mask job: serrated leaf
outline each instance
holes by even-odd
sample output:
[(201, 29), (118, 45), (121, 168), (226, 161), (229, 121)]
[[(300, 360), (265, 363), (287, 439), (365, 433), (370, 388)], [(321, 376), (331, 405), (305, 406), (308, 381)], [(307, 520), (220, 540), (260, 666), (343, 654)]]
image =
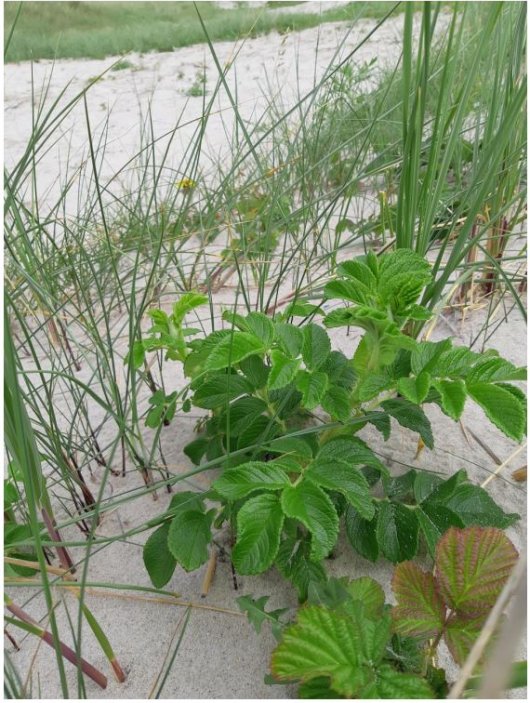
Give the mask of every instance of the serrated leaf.
[(375, 562), (379, 555), (379, 547), (376, 533), (377, 519), (377, 515), (370, 521), (364, 520), (352, 507), (347, 507), (345, 514), (346, 533), (352, 547), (362, 556), (370, 561)]
[(377, 283), (377, 277), (368, 265), (364, 261), (364, 257), (359, 257), (355, 259), (343, 262), (339, 265), (337, 271), (339, 275), (346, 276), (349, 280), (357, 281), (363, 284), (365, 288), (375, 291)]
[(276, 491), (283, 488), (290, 483), (287, 475), (282, 469), (270, 462), (251, 461), (234, 468), (225, 470), (221, 476), (212, 484), (213, 489), (226, 499), (232, 501), (238, 500), (258, 490)]
[(402, 499), (413, 492), (413, 489), (416, 477), (416, 471), (413, 469), (412, 469), (398, 476), (393, 477), (390, 479), (386, 477), (383, 481), (387, 497), (394, 499), (398, 498)]
[(349, 419), (351, 412), (350, 396), (347, 390), (339, 386), (333, 385), (327, 391), (324, 395), (321, 401), (322, 408), (329, 413), (331, 417), (336, 418), (341, 422), (345, 422)]
[(502, 387), (487, 383), (466, 384), (469, 395), (480, 405), (491, 422), (497, 426), (507, 436), (517, 441), (521, 441), (525, 432), (525, 409), (521, 402), (511, 393)]
[(198, 437), (198, 438), (189, 443), (184, 447), (183, 452), (195, 465), (199, 465), (202, 458), (206, 452), (209, 442), (208, 438), (204, 437)]
[(266, 346), (262, 340), (252, 334), (245, 332), (236, 331), (231, 334), (221, 339), (214, 347), (210, 353), (206, 361), (205, 368), (208, 371), (214, 371), (226, 368), (240, 362), (244, 359), (254, 354), (258, 354), (262, 353), (266, 350)]
[(471, 617), (487, 612), (494, 605), (518, 558), (518, 554), (514, 546), (502, 531), (495, 528), (468, 527), (462, 530), (450, 528), (441, 539), (437, 545), (435, 558), (436, 576), (442, 596), (448, 605), (460, 615)]
[(469, 348), (461, 346), (462, 347), (453, 347), (444, 352), (438, 359), (435, 367), (432, 371), (433, 376), (441, 378), (450, 378), (457, 379), (465, 376), (470, 370), (475, 362), (480, 359), (480, 355), (470, 350)]
[(317, 459), (306, 470), (305, 477), (317, 485), (327, 489), (341, 493), (352, 506), (358, 511), (362, 518), (369, 520), (373, 518), (375, 511), (369, 485), (359, 469), (343, 461)]
[(267, 416), (260, 415), (240, 430), (238, 437), (237, 444), (237, 449), (243, 449), (259, 443), (266, 443), (277, 435), (280, 427), (279, 424)]
[(437, 542), (449, 527), (464, 527), (464, 523), (458, 515), (444, 505), (432, 504), (425, 502), (419, 508), (416, 514), (430, 554), (434, 557)]
[(261, 628), (264, 622), (270, 622), (273, 626), (279, 624), (279, 619), (288, 609), (279, 609), (272, 611), (266, 611), (265, 608), (270, 596), (264, 596), (254, 599), (249, 594), (236, 599), (238, 606), (243, 613), (246, 613), (248, 619), (258, 634), (261, 632)]
[(269, 375), (267, 383), (269, 390), (278, 390), (283, 388), (293, 381), (297, 373), (300, 366), (300, 360), (293, 360), (286, 356), (281, 352), (277, 350), (273, 350), (271, 354), (272, 366)]
[(325, 363), (320, 370), (327, 374), (330, 384), (341, 386), (347, 390), (351, 390), (355, 382), (356, 376), (350, 360), (340, 351), (332, 350)]
[(463, 412), (467, 395), (465, 384), (460, 378), (453, 381), (442, 379), (433, 381), (434, 388), (440, 393), (442, 409), (446, 414), (454, 420), (458, 420), (461, 416)]
[(395, 630), (399, 634), (427, 639), (436, 637), (443, 629), (446, 609), (437, 584), (432, 574), (424, 571), (412, 562), (407, 561), (397, 565), (392, 580), (392, 587), (398, 603), (392, 610)]
[(327, 283), (324, 288), (324, 296), (328, 299), (340, 299), (345, 300), (363, 305), (368, 304), (372, 301), (372, 292), (362, 281), (347, 279), (345, 280), (334, 280)]
[(157, 588), (161, 588), (169, 582), (173, 574), (176, 567), (176, 560), (170, 551), (168, 545), (169, 523), (165, 523), (151, 534), (147, 540), (143, 548), (143, 561), (153, 585)]
[(301, 353), (304, 338), (302, 330), (294, 325), (282, 322), (276, 322), (275, 325), (276, 340), (277, 340), (281, 350), (288, 356), (293, 359), (297, 358)]
[(418, 342), (412, 351), (411, 358), (411, 367), (414, 374), (417, 375), (424, 371), (436, 375), (434, 370), (437, 366), (438, 359), (451, 348), (451, 340), (447, 339), (439, 342)]
[(457, 487), (468, 480), (466, 471), (461, 469), (445, 480), (431, 480), (431, 488), (429, 491), (426, 484), (423, 486), (422, 493), (423, 497), (421, 502), (426, 501), (432, 504), (446, 504), (446, 503), (454, 493)]
[(391, 432), (391, 426), (390, 417), (386, 413), (382, 412), (370, 412), (367, 417), (369, 423), (373, 424), (376, 429), (382, 434), (384, 441), (386, 441), (389, 439)]
[(286, 516), (298, 520), (308, 529), (312, 536), (310, 556), (312, 560), (319, 561), (327, 556), (335, 545), (338, 535), (339, 520), (332, 502), (328, 495), (315, 485), (307, 481), (303, 481), (296, 486), (290, 486), (284, 489), (281, 496), (281, 505)]
[(362, 634), (348, 618), (340, 616), (327, 609), (316, 606), (309, 606), (299, 611), (297, 622), (284, 630), (282, 640), (273, 653), (272, 658), (272, 670), (275, 677), (281, 680), (297, 680), (306, 681), (319, 676), (330, 676), (331, 686), (337, 691), (351, 698), (369, 681), (369, 672), (364, 671), (362, 665)]
[(379, 507), (376, 531), (379, 548), (386, 558), (395, 563), (413, 558), (417, 552), (418, 544), (418, 521), (414, 511), (398, 503), (382, 502)]
[(450, 652), (456, 663), (462, 666), (465, 662), (486, 621), (487, 615), (483, 614), (476, 617), (466, 618), (454, 617), (450, 618), (446, 626), (444, 634), (444, 639)]
[(168, 512), (176, 516), (179, 512), (183, 512), (191, 510), (195, 510), (204, 511), (204, 506), (203, 499), (201, 495), (197, 493), (189, 491), (183, 491), (173, 495), (168, 508)]
[(362, 603), (363, 607), (363, 612), (367, 618), (376, 620), (382, 616), (385, 600), (385, 594), (380, 584), (373, 579), (365, 576), (350, 581), (346, 587), (352, 601), (358, 601)]
[(287, 579), (291, 581), (297, 590), (300, 602), (305, 602), (308, 597), (311, 584), (314, 583), (325, 582), (327, 578), (326, 572), (321, 564), (310, 559), (310, 546), (307, 540), (301, 540), (291, 535), (282, 541), (276, 559), (276, 565), (281, 574)]
[(466, 383), (472, 384), (479, 383), (489, 383), (502, 381), (519, 380), (526, 380), (527, 375), (526, 368), (518, 368), (508, 361), (499, 357), (490, 357), (478, 361), (466, 377)]
[(255, 389), (263, 388), (266, 384), (270, 370), (265, 364), (259, 355), (251, 355), (240, 362), (239, 366), (242, 372)]
[(370, 374), (360, 382), (356, 389), (356, 393), (360, 401), (365, 402), (379, 395), (381, 392), (389, 389), (395, 385), (395, 381), (387, 374), (381, 373), (383, 374)]
[(265, 402), (259, 398), (250, 396), (245, 396), (235, 401), (228, 406), (222, 416), (221, 425), (229, 423), (231, 435), (237, 436), (267, 410), (267, 406)]
[(232, 552), (232, 560), (237, 571), (241, 574), (256, 574), (267, 570), (275, 560), (279, 546), (284, 517), (278, 496), (270, 493), (265, 493), (248, 499), (237, 514), (237, 541)]
[(242, 395), (252, 392), (252, 386), (244, 377), (233, 374), (217, 374), (203, 382), (196, 391), (193, 397), (193, 404), (198, 407), (206, 409), (212, 409), (217, 408)]
[(208, 297), (202, 294), (194, 292), (188, 292), (181, 296), (179, 300), (174, 303), (172, 314), (175, 323), (180, 325), (186, 314), (195, 308), (203, 305), (208, 302)]
[(325, 330), (321, 327), (313, 323), (309, 323), (303, 329), (303, 336), (302, 355), (304, 363), (309, 370), (317, 370), (326, 362), (331, 350), (331, 342)]
[(261, 340), (265, 348), (270, 348), (274, 338), (275, 329), (273, 321), (263, 313), (259, 312), (250, 312), (245, 319), (246, 327), (247, 331), (255, 337)]
[(425, 699), (430, 700), (434, 698), (434, 694), (432, 689), (425, 679), (415, 674), (404, 673), (396, 671), (392, 666), (386, 664), (379, 667), (378, 671), (376, 688), (377, 692), (376, 698), (383, 699)]
[(415, 499), (418, 504), (423, 502), (433, 491), (436, 487), (442, 483), (442, 479), (433, 472), (425, 470), (418, 470), (415, 477), (413, 490)]
[(145, 358), (146, 347), (143, 341), (135, 341), (133, 344), (131, 349), (127, 355), (126, 359), (126, 363), (132, 363), (133, 369), (139, 369), (143, 365)]
[(514, 523), (520, 517), (516, 514), (506, 514), (493, 500), (485, 490), (478, 486), (467, 483), (458, 485), (452, 493), (451, 497), (445, 502), (445, 506), (458, 515), (466, 527), (471, 525), (486, 526), (505, 528)]
[(198, 510), (179, 511), (170, 523), (168, 538), (168, 546), (176, 561), (188, 572), (197, 569), (208, 560), (208, 546), (212, 540), (211, 529), (212, 516)]
[(329, 386), (329, 382), (326, 373), (317, 371), (311, 372), (301, 370), (297, 373), (296, 380), (296, 387), (302, 394), (302, 404), (306, 409), (311, 410), (319, 405)]
[(331, 690), (329, 677), (316, 677), (300, 684), (298, 691), (298, 697), (301, 699), (342, 699), (343, 697), (332, 689)]
[(427, 447), (433, 449), (434, 442), (431, 425), (427, 417), (421, 408), (401, 398), (385, 400), (381, 404), (383, 410), (396, 419), (399, 424), (418, 433)]
[(418, 376), (414, 377), (400, 378), (398, 381), (397, 388), (400, 394), (404, 396), (407, 400), (419, 406), (426, 398), (430, 387), (430, 376), (426, 371), (422, 371)]
[(380, 471), (387, 471), (386, 467), (376, 456), (367, 444), (363, 440), (358, 437), (335, 437), (324, 444), (319, 450), (316, 457), (320, 461), (332, 461), (336, 460), (345, 462), (351, 466), (362, 466), (366, 465), (374, 467)]
[(313, 455), (311, 446), (308, 442), (301, 438), (293, 437), (281, 437), (271, 442), (268, 448), (270, 452), (289, 455), (290, 457), (304, 459), (302, 460), (312, 459)]

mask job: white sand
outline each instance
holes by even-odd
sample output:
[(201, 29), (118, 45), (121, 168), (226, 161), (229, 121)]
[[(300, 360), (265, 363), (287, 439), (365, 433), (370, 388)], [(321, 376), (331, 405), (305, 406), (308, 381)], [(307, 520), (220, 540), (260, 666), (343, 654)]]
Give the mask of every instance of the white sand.
[[(255, 577), (238, 577), (236, 592), (229, 563), (221, 560), (208, 598), (199, 599), (204, 568), (188, 575), (178, 568), (166, 589), (180, 592), (183, 599), (233, 611), (229, 614), (194, 608), (182, 645), (163, 692), (165, 698), (279, 698), (295, 696), (295, 689), (264, 684), (274, 640), (267, 630), (260, 637), (237, 611), (236, 597), (244, 594), (271, 595), (270, 608), (296, 607), (295, 591), (274, 572)], [(93, 128), (100, 129), (108, 117), (108, 137), (103, 170), (108, 178), (139, 148), (139, 114), (144, 115), (149, 102), (158, 135), (172, 128), (182, 111), (184, 122), (196, 120), (202, 112), (202, 98), (188, 98), (182, 93), (192, 84), (197, 70), (206, 62), (209, 89), (215, 83), (216, 73), (205, 46), (195, 46), (170, 53), (129, 57), (136, 69), (109, 73), (91, 89), (88, 99)], [(267, 105), (262, 90), (266, 74), (287, 104), (294, 99), (297, 83), (295, 64), (301, 66), (300, 88), (309, 91), (337, 51), (345, 55), (376, 22), (360, 21), (345, 38), (345, 26), (334, 24), (283, 37), (275, 34), (246, 41), (230, 74), (231, 84), (237, 79), (241, 113), (247, 120), (257, 120)], [(129, 678), (119, 686), (109, 673), (109, 687), (103, 692), (87, 681), (88, 698), (146, 698), (150, 693), (184, 609), (148, 600), (122, 598), (97, 588), (86, 600), (102, 623)], [(448, 474), (464, 466), (474, 481), (480, 482), (495, 468), (492, 459), (477, 445), (468, 446), (459, 427), (431, 407), (437, 442), (435, 451), (426, 451), (415, 461), (416, 440), (412, 433), (397, 429), (386, 444), (376, 432), (362, 431), (392, 469), (399, 473), (403, 463)], [(31, 82), (29, 64), (5, 66), (6, 160), (10, 165), (22, 154), (30, 129)], [(115, 543), (90, 557), (89, 581), (151, 585), (140, 555), (147, 533)], [(73, 172), (86, 157), (86, 127), (80, 105), (66, 122), (64, 139), (43, 158), (39, 170), (40, 189), (57, 193), (59, 173), (64, 179), (68, 166)], [(20, 651), (12, 656), (23, 676), (31, 675), (35, 695), (53, 699), (61, 694), (52, 649), (27, 636)], [(145, 496), (104, 516), (98, 534), (119, 535), (164, 510), (169, 497), (161, 492), (157, 501)], [(519, 549), (524, 543), (526, 490), (510, 479), (510, 471), (524, 463), (521, 458), (490, 485), (491, 493), (507, 511), (519, 511), (524, 519), (508, 533)], [(112, 61), (57, 61), (50, 79), (50, 100), (71, 80), (67, 95), (72, 96)], [(355, 555), (342, 538), (335, 558), (327, 564), (332, 575), (372, 575), (382, 583), (390, 599), (391, 565), (383, 561), (374, 565)], [(162, 433), (163, 450), (172, 473), (184, 472), (192, 468), (181, 448), (194, 437), (194, 417), (178, 417)], [(391, 64), (399, 55), (402, 18), (389, 22), (362, 47), (355, 60), (363, 62), (377, 56), (380, 66)], [(515, 313), (507, 324), (503, 324), (488, 343), (516, 363), (525, 363), (524, 324)], [(482, 412), (469, 406), (463, 421), (505, 460), (515, 447), (487, 422)], [(228, 148), (234, 118), (225, 94), (218, 101), (225, 112), (210, 119), (206, 157)], [(114, 497), (141, 484), (138, 473), (132, 470), (125, 478), (111, 477), (104, 495)], [(106, 662), (85, 624), (83, 628), (83, 656), (106, 673)], [(459, 328), (460, 342), (468, 342), (481, 323), (485, 311), (477, 311), (462, 328), (455, 316), (450, 321)], [(195, 126), (182, 127), (170, 161), (178, 165), (183, 147)], [(37, 86), (51, 73), (52, 63), (43, 61), (34, 66)], [(35, 598), (25, 607), (37, 618), (46, 613), (41, 598)], [(234, 45), (224, 41), (215, 47), (223, 62), (234, 54)], [(63, 606), (57, 610), (64, 640), (72, 642)], [(350, 349), (353, 341), (338, 330), (332, 336), (339, 348)], [(191, 484), (199, 489), (208, 486), (208, 477), (199, 474)], [(114, 436), (115, 428), (108, 426), (99, 438), (103, 444)], [(89, 488), (96, 494), (102, 480), (99, 468)], [(454, 334), (440, 322), (433, 338)], [(76, 690), (74, 668), (66, 665), (72, 693)], [(17, 602), (24, 603), (31, 594), (29, 590), (16, 590)], [(65, 599), (71, 614), (76, 612), (75, 598), (67, 593)], [(231, 300), (231, 289), (224, 289), (215, 301)], [(73, 529), (64, 535), (79, 540), (79, 532)], [(227, 535), (223, 532), (217, 539), (226, 544)], [(72, 550), (79, 559), (85, 550)], [(86, 365), (79, 378), (87, 378)], [(315, 58), (317, 38), (320, 50)], [(175, 385), (182, 381), (176, 373)]]
[[(103, 157), (100, 173), (102, 183), (123, 168), (139, 150), (149, 108), (154, 126), (159, 160), (167, 143), (163, 136), (179, 125), (166, 165), (178, 171), (186, 148), (192, 138), (203, 110), (203, 97), (187, 97), (187, 92), (205, 67), (206, 74), (207, 102), (216, 85), (218, 73), (207, 45), (195, 45), (168, 53), (130, 54), (126, 58), (134, 67), (116, 71), (108, 71), (117, 59), (40, 61), (33, 65), (33, 80), (36, 106), (46, 94), (44, 105), (49, 106), (68, 85), (60, 101), (61, 108), (99, 75), (106, 73), (88, 92), (87, 99), (91, 129), (96, 147), (104, 135), (105, 146), (99, 149), (98, 160)], [(234, 61), (226, 77), (228, 86), (237, 99), (238, 109), (243, 120), (256, 124), (265, 113), (271, 94), (288, 107), (314, 87), (331, 63), (347, 56), (376, 25), (375, 20), (359, 20), (350, 29), (343, 23), (330, 23), (298, 33), (282, 35), (274, 33), (235, 44), (231, 42), (218, 42), (213, 45), (221, 65)], [(59, 194), (62, 186), (88, 159), (87, 125), (82, 100), (61, 124), (62, 137), (43, 155), (38, 165), (39, 201), (41, 206)], [(5, 162), (9, 169), (25, 150), (32, 127), (31, 109), (32, 79), (30, 63), (5, 65)], [(359, 65), (376, 58), (374, 73), (395, 65), (401, 50), (402, 16), (384, 23), (355, 53), (353, 62)], [(230, 152), (234, 121), (234, 113), (226, 90), (222, 89), (216, 98), (206, 130), (202, 161), (205, 168), (211, 157)], [(77, 213), (77, 193), (75, 185), (67, 200), (71, 214)], [(128, 170), (119, 181), (127, 182), (131, 175)], [(176, 174), (167, 176), (175, 181)], [(445, 25), (443, 17), (438, 27)]]

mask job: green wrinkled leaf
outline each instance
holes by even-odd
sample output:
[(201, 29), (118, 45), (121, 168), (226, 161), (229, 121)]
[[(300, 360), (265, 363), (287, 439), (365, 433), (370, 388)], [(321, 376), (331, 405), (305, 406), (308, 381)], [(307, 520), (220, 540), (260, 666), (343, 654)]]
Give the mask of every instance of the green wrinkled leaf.
[(440, 393), (441, 399), (441, 405), (444, 412), (454, 420), (458, 420), (461, 416), (463, 412), (467, 395), (466, 388), (464, 382), (460, 379), (452, 381), (441, 379), (443, 380), (433, 381), (434, 388)]
[(434, 698), (433, 692), (426, 680), (418, 675), (399, 672), (395, 670), (392, 666), (385, 664), (378, 668), (377, 684), (376, 689), (377, 693), (376, 697), (380, 699), (425, 699), (429, 700)]
[(430, 376), (425, 370), (415, 377), (401, 378), (398, 380), (397, 389), (401, 395), (414, 404), (419, 405), (424, 401), (428, 393), (430, 385)]
[(288, 323), (280, 322), (276, 322), (275, 327), (276, 339), (282, 352), (292, 359), (297, 358), (301, 353), (304, 339), (302, 330), (300, 328)]
[(209, 440), (207, 437), (198, 437), (198, 438), (189, 443), (185, 446), (183, 450), (185, 455), (192, 461), (194, 465), (199, 465), (208, 448)]
[(214, 371), (226, 368), (237, 363), (254, 354), (258, 354), (263, 353), (266, 349), (265, 343), (259, 338), (247, 332), (234, 331), (232, 334), (221, 339), (214, 347), (210, 353), (206, 361), (205, 368), (208, 371)]
[(275, 326), (271, 319), (261, 312), (250, 312), (245, 319), (246, 327), (247, 331), (255, 337), (262, 341), (263, 345), (267, 350), (273, 343), (275, 332)]
[(157, 588), (161, 588), (169, 582), (173, 574), (176, 567), (176, 560), (168, 548), (169, 523), (165, 523), (151, 534), (147, 540), (143, 549), (143, 561), (153, 585)]
[(198, 510), (187, 510), (178, 512), (172, 520), (169, 528), (168, 541), (168, 546), (176, 561), (188, 572), (198, 568), (208, 560), (208, 547), (212, 538), (211, 529), (212, 515)]
[(325, 460), (317, 458), (306, 470), (305, 478), (325, 489), (340, 492), (346, 499), (359, 513), (362, 518), (369, 520), (373, 518), (375, 510), (368, 482), (359, 469), (343, 461), (337, 460)]
[(180, 324), (183, 320), (186, 314), (192, 310), (208, 303), (208, 297), (202, 294), (194, 292), (189, 292), (182, 295), (179, 300), (174, 303), (172, 314), (175, 324)]
[(279, 490), (290, 484), (288, 476), (282, 469), (270, 462), (251, 461), (234, 468), (225, 470), (221, 476), (213, 483), (212, 488), (224, 498), (231, 501), (236, 501), (258, 490), (274, 491)]
[(244, 396), (230, 404), (222, 416), (221, 425), (229, 423), (230, 431), (230, 435), (237, 436), (251, 424), (252, 424), (267, 410), (267, 406), (265, 402), (259, 398), (248, 396)]
[(379, 507), (376, 532), (379, 548), (386, 558), (395, 563), (411, 559), (416, 555), (418, 544), (418, 533), (419, 527), (417, 518), (414, 511), (398, 503), (382, 502)]
[(319, 450), (317, 454), (317, 459), (323, 461), (329, 461), (338, 460), (343, 461), (350, 465), (354, 465), (358, 466), (367, 465), (372, 466), (382, 472), (387, 472), (387, 469), (363, 440), (357, 437), (340, 437), (334, 438), (325, 443)]
[(270, 370), (265, 364), (259, 355), (251, 355), (240, 362), (239, 366), (242, 372), (255, 389), (263, 388), (266, 384)]
[(421, 506), (416, 512), (420, 527), (423, 533), (430, 554), (434, 557), (436, 546), (441, 536), (451, 527), (464, 527), (464, 523), (458, 515), (444, 505), (432, 504), (425, 502)]
[(236, 569), (240, 574), (247, 575), (260, 573), (267, 570), (275, 560), (279, 546), (284, 517), (278, 496), (270, 493), (258, 495), (247, 500), (237, 514), (237, 541), (232, 551), (232, 560)]
[(322, 408), (332, 417), (342, 422), (346, 422), (350, 418), (351, 412), (350, 397), (347, 390), (338, 386), (331, 386), (324, 395), (321, 401)]
[(317, 370), (326, 362), (331, 350), (331, 342), (325, 330), (321, 327), (313, 323), (310, 323), (303, 327), (303, 336), (302, 355), (304, 363), (309, 370)]
[(519, 380), (525, 381), (527, 376), (526, 368), (518, 368), (508, 361), (499, 357), (490, 357), (478, 361), (466, 377), (466, 383), (470, 384), (481, 383), (490, 383), (502, 381)]
[(352, 698), (368, 681), (369, 672), (363, 670), (362, 634), (348, 618), (340, 616), (329, 610), (316, 606), (308, 606), (298, 612), (297, 622), (285, 629), (280, 643), (273, 652), (272, 661), (272, 672), (278, 680), (298, 680), (306, 681), (319, 676), (330, 676), (332, 689)]
[(379, 547), (376, 534), (377, 520), (377, 513), (372, 520), (364, 520), (352, 507), (348, 506), (345, 513), (346, 534), (351, 545), (359, 554), (370, 561), (375, 562), (379, 555)]
[(318, 406), (321, 402), (324, 395), (328, 389), (329, 383), (327, 375), (323, 372), (310, 372), (301, 370), (297, 373), (295, 386), (302, 394), (302, 404), (306, 409), (311, 410)]
[(421, 408), (411, 403), (407, 399), (397, 398), (384, 401), (380, 404), (384, 411), (397, 420), (399, 424), (418, 433), (427, 447), (431, 449), (434, 447), (434, 442), (431, 425), (427, 417)]
[(368, 618), (378, 620), (382, 615), (385, 602), (385, 594), (380, 584), (370, 577), (360, 577), (350, 581), (346, 587), (351, 600), (361, 602), (363, 606), (363, 613)]
[(298, 691), (298, 699), (342, 699), (343, 697), (332, 689), (331, 690), (329, 677), (316, 677), (300, 684)]
[(286, 356), (281, 352), (274, 349), (271, 353), (272, 364), (267, 383), (269, 390), (275, 390), (282, 389), (293, 381), (298, 371), (300, 364), (300, 360), (293, 360)]
[(505, 435), (517, 441), (522, 441), (526, 428), (526, 415), (524, 407), (518, 398), (504, 388), (488, 383), (466, 383), (469, 395), (478, 403), (492, 423), (498, 427)]
[(425, 470), (418, 470), (415, 477), (413, 490), (415, 499), (418, 504), (423, 502), (433, 491), (436, 487), (442, 483), (442, 479), (433, 472)]
[(411, 358), (411, 367), (414, 374), (417, 375), (424, 371), (433, 375), (436, 375), (437, 362), (443, 354), (451, 349), (451, 340), (447, 339), (439, 342), (418, 342), (412, 351)]
[(310, 558), (315, 561), (319, 561), (327, 556), (335, 545), (338, 535), (339, 520), (332, 502), (328, 495), (314, 484), (304, 480), (296, 486), (290, 486), (284, 489), (281, 496), (281, 505), (286, 516), (298, 520), (308, 529), (312, 536)]
[(196, 391), (193, 397), (193, 404), (198, 407), (206, 409), (213, 409), (221, 406), (242, 395), (252, 392), (252, 387), (246, 378), (233, 374), (217, 374), (202, 383)]
[(292, 582), (297, 590), (300, 602), (305, 602), (308, 597), (311, 584), (326, 582), (327, 576), (326, 572), (321, 563), (310, 560), (310, 545), (308, 540), (301, 540), (295, 536), (291, 536), (282, 541), (276, 559), (276, 565), (281, 574), (287, 579)]
[(445, 506), (455, 513), (461, 519), (465, 526), (473, 525), (506, 528), (515, 522), (520, 517), (516, 514), (506, 514), (493, 500), (485, 490), (478, 486), (466, 483), (458, 485), (455, 489), (450, 498), (446, 501)]

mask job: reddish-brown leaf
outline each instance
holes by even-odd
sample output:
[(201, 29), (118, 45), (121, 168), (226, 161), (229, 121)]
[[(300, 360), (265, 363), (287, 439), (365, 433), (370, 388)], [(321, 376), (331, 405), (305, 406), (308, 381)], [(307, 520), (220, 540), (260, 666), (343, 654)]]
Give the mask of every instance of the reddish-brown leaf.
[(440, 592), (444, 600), (450, 608), (469, 618), (488, 612), (494, 604), (518, 558), (518, 554), (512, 543), (500, 529), (476, 527), (469, 527), (464, 529), (450, 528), (438, 543), (435, 557), (436, 579), (440, 587)]
[(422, 570), (411, 561), (401, 562), (396, 568), (392, 582), (392, 586), (398, 602), (392, 612), (395, 631), (401, 634), (428, 638), (435, 637), (443, 628), (446, 609), (433, 575)]

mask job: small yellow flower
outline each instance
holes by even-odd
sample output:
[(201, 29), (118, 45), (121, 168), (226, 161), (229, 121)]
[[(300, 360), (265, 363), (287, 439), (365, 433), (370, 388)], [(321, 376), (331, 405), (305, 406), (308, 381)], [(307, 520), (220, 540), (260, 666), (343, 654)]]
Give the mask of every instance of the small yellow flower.
[(179, 189), (186, 190), (190, 190), (196, 187), (197, 183), (193, 179), (186, 177), (183, 178), (174, 185)]

